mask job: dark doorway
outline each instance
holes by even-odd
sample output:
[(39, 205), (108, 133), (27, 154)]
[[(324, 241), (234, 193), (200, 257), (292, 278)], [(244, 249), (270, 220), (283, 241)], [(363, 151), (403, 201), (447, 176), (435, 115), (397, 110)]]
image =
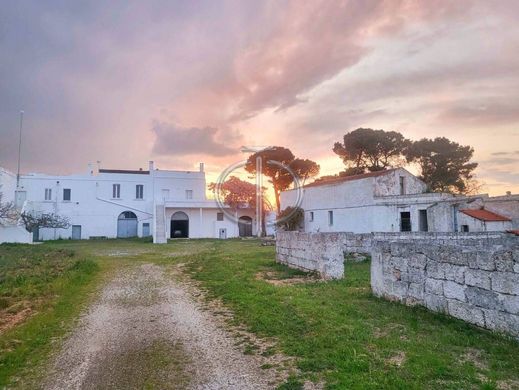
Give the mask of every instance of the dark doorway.
[(425, 232), (429, 231), (428, 230), (428, 223), (427, 210), (419, 210), (419, 221), (420, 231)]
[(410, 212), (401, 212), (400, 215), (400, 231), (405, 232), (411, 232), (411, 217)]
[(239, 232), (239, 236), (242, 237), (251, 237), (252, 235), (252, 218), (247, 216), (244, 216), (240, 217), (238, 222)]
[(179, 211), (174, 213), (171, 218), (170, 235), (171, 238), (189, 238), (189, 219), (187, 214), (183, 212)]

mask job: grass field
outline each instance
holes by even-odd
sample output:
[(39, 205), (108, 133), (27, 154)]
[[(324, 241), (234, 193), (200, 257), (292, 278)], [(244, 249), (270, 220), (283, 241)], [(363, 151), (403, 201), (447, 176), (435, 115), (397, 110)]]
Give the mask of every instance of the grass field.
[(78, 314), (81, 308), (80, 304), (85, 298), (98, 270), (98, 265), (93, 261), (79, 258), (73, 250), (57, 248), (53, 249), (43, 245), (5, 245), (0, 245), (0, 388), (12, 383), (14, 378), (23, 376), (26, 370), (44, 361), (52, 350), (52, 341), (64, 333), (68, 325)]
[[(274, 247), (261, 247), (257, 240), (181, 240), (157, 246), (142, 240), (112, 241), (94, 242), (56, 242), (39, 245), (38, 251), (67, 254), (72, 251), (75, 255), (66, 264), (73, 262), (75, 257), (87, 257), (95, 260), (102, 270), (125, 265), (131, 262), (152, 262), (160, 264), (185, 263), (183, 269), (208, 292), (208, 298), (220, 298), (234, 313), (234, 322), (245, 325), (249, 330), (261, 336), (277, 338), (277, 349), (296, 358), (298, 371), (282, 388), (297, 390), (306, 379), (324, 382), (328, 388), (338, 389), (353, 388), (365, 389), (394, 388), (435, 388), (458, 389), (462, 388), (503, 389), (519, 388), (519, 342), (477, 328), (460, 321), (419, 308), (412, 308), (378, 299), (371, 295), (369, 285), (369, 262), (346, 265), (346, 280), (320, 282), (311, 276), (274, 263)], [(73, 266), (49, 281), (82, 278), (83, 284), (62, 284), (62, 292), (71, 289), (92, 288), (95, 271), (76, 270)], [(5, 343), (3, 340), (0, 362), (0, 387), (12, 372), (7, 370), (5, 364)], [(36, 283), (35, 293), (50, 291)], [(68, 293), (54, 299), (55, 303), (62, 299), (72, 294)], [(26, 355), (17, 355), (21, 366)], [(251, 345), (247, 353), (255, 353), (255, 347)], [(32, 335), (42, 331), (32, 327)], [(32, 317), (21, 329), (34, 321)], [(77, 314), (66, 310), (69, 317)], [(53, 308), (54, 317), (60, 314)]]

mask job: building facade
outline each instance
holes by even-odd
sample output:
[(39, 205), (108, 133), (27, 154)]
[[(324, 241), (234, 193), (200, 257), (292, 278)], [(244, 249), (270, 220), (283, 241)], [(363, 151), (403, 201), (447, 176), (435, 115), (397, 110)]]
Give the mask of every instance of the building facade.
[[(443, 193), (426, 193), (426, 184), (403, 168), (389, 170), (353, 176), (336, 178), (314, 182), (302, 188), (302, 202), (300, 206), (305, 212), (303, 230), (309, 232), (351, 232), (356, 233), (414, 231), (457, 232), (464, 231), (504, 231), (519, 228), (519, 196), (510, 194), (502, 197), (491, 197), (487, 195), (459, 196)], [(295, 190), (281, 192), (281, 209), (295, 205), (298, 194)], [(477, 214), (466, 210), (480, 210)]]
[(128, 170), (98, 169), (91, 164), (86, 174), (67, 175), (27, 174), (21, 176), (19, 187), (13, 192), (16, 187), (11, 184), (14, 177), (5, 175), (4, 196), (14, 200), (23, 211), (35, 213), (51, 213), (66, 217), (70, 220), (70, 227), (66, 229), (42, 228), (34, 232), (34, 240), (144, 237), (152, 236), (155, 243), (164, 243), (169, 238), (225, 238), (256, 235), (254, 210), (244, 209), (232, 212), (220, 209), (216, 201), (206, 198), (206, 184), (204, 167), (201, 163), (199, 171), (186, 171), (158, 170), (151, 161), (148, 170)]

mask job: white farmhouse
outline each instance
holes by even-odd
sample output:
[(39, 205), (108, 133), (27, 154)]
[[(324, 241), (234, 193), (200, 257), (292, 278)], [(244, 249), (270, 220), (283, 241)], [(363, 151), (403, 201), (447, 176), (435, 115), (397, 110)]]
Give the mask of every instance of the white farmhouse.
[(4, 196), (15, 199), (18, 206), (24, 210), (36, 213), (50, 212), (69, 218), (71, 225), (69, 229), (55, 229), (43, 228), (33, 233), (35, 240), (63, 239), (114, 238), (140, 237), (153, 236), (154, 243), (164, 243), (169, 238), (225, 238), (241, 236), (251, 236), (255, 234), (254, 211), (250, 209), (241, 209), (237, 211), (224, 213), (218, 206), (217, 202), (206, 198), (206, 185), (204, 165), (200, 164), (200, 171), (188, 171), (158, 170), (151, 161), (148, 170), (133, 170), (99, 169), (89, 166), (89, 172), (85, 174), (64, 175), (30, 174), (20, 176), (20, 185), (13, 195), (15, 175), (9, 176), (9, 185), (5, 184)]
[[(304, 225), (303, 230), (309, 232), (338, 232), (342, 231), (358, 233), (427, 231), (446, 232), (473, 231), (503, 231), (519, 227), (519, 195), (492, 198), (487, 195), (467, 196), (459, 196), (443, 193), (427, 193), (425, 183), (403, 168), (397, 168), (384, 171), (317, 181), (302, 188), (302, 202), (300, 206), (305, 212)], [(295, 206), (297, 202), (298, 189), (281, 192), (281, 208)]]

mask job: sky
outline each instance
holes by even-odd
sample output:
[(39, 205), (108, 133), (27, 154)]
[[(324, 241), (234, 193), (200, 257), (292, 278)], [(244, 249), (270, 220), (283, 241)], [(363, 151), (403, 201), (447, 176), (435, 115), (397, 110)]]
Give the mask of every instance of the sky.
[(166, 0), (91, 2), (21, 1), (3, 2), (0, 14), (0, 166), (16, 170), (20, 110), (24, 110), (22, 172), (73, 173), (87, 171), (87, 163), (99, 161), (102, 168), (146, 169), (149, 159), (162, 169), (196, 169), (201, 161), (205, 162), (210, 182), (225, 168), (246, 158), (240, 146), (289, 146), (296, 156), (319, 162), (322, 175), (343, 171), (344, 165), (331, 149), (346, 133), (359, 127), (399, 131), (410, 139), (444, 136), (475, 149), (474, 160), (479, 163), (477, 179), (484, 184), (483, 191), (496, 195), (519, 189), (519, 1), (370, 1), (268, 1), (180, 1)]

